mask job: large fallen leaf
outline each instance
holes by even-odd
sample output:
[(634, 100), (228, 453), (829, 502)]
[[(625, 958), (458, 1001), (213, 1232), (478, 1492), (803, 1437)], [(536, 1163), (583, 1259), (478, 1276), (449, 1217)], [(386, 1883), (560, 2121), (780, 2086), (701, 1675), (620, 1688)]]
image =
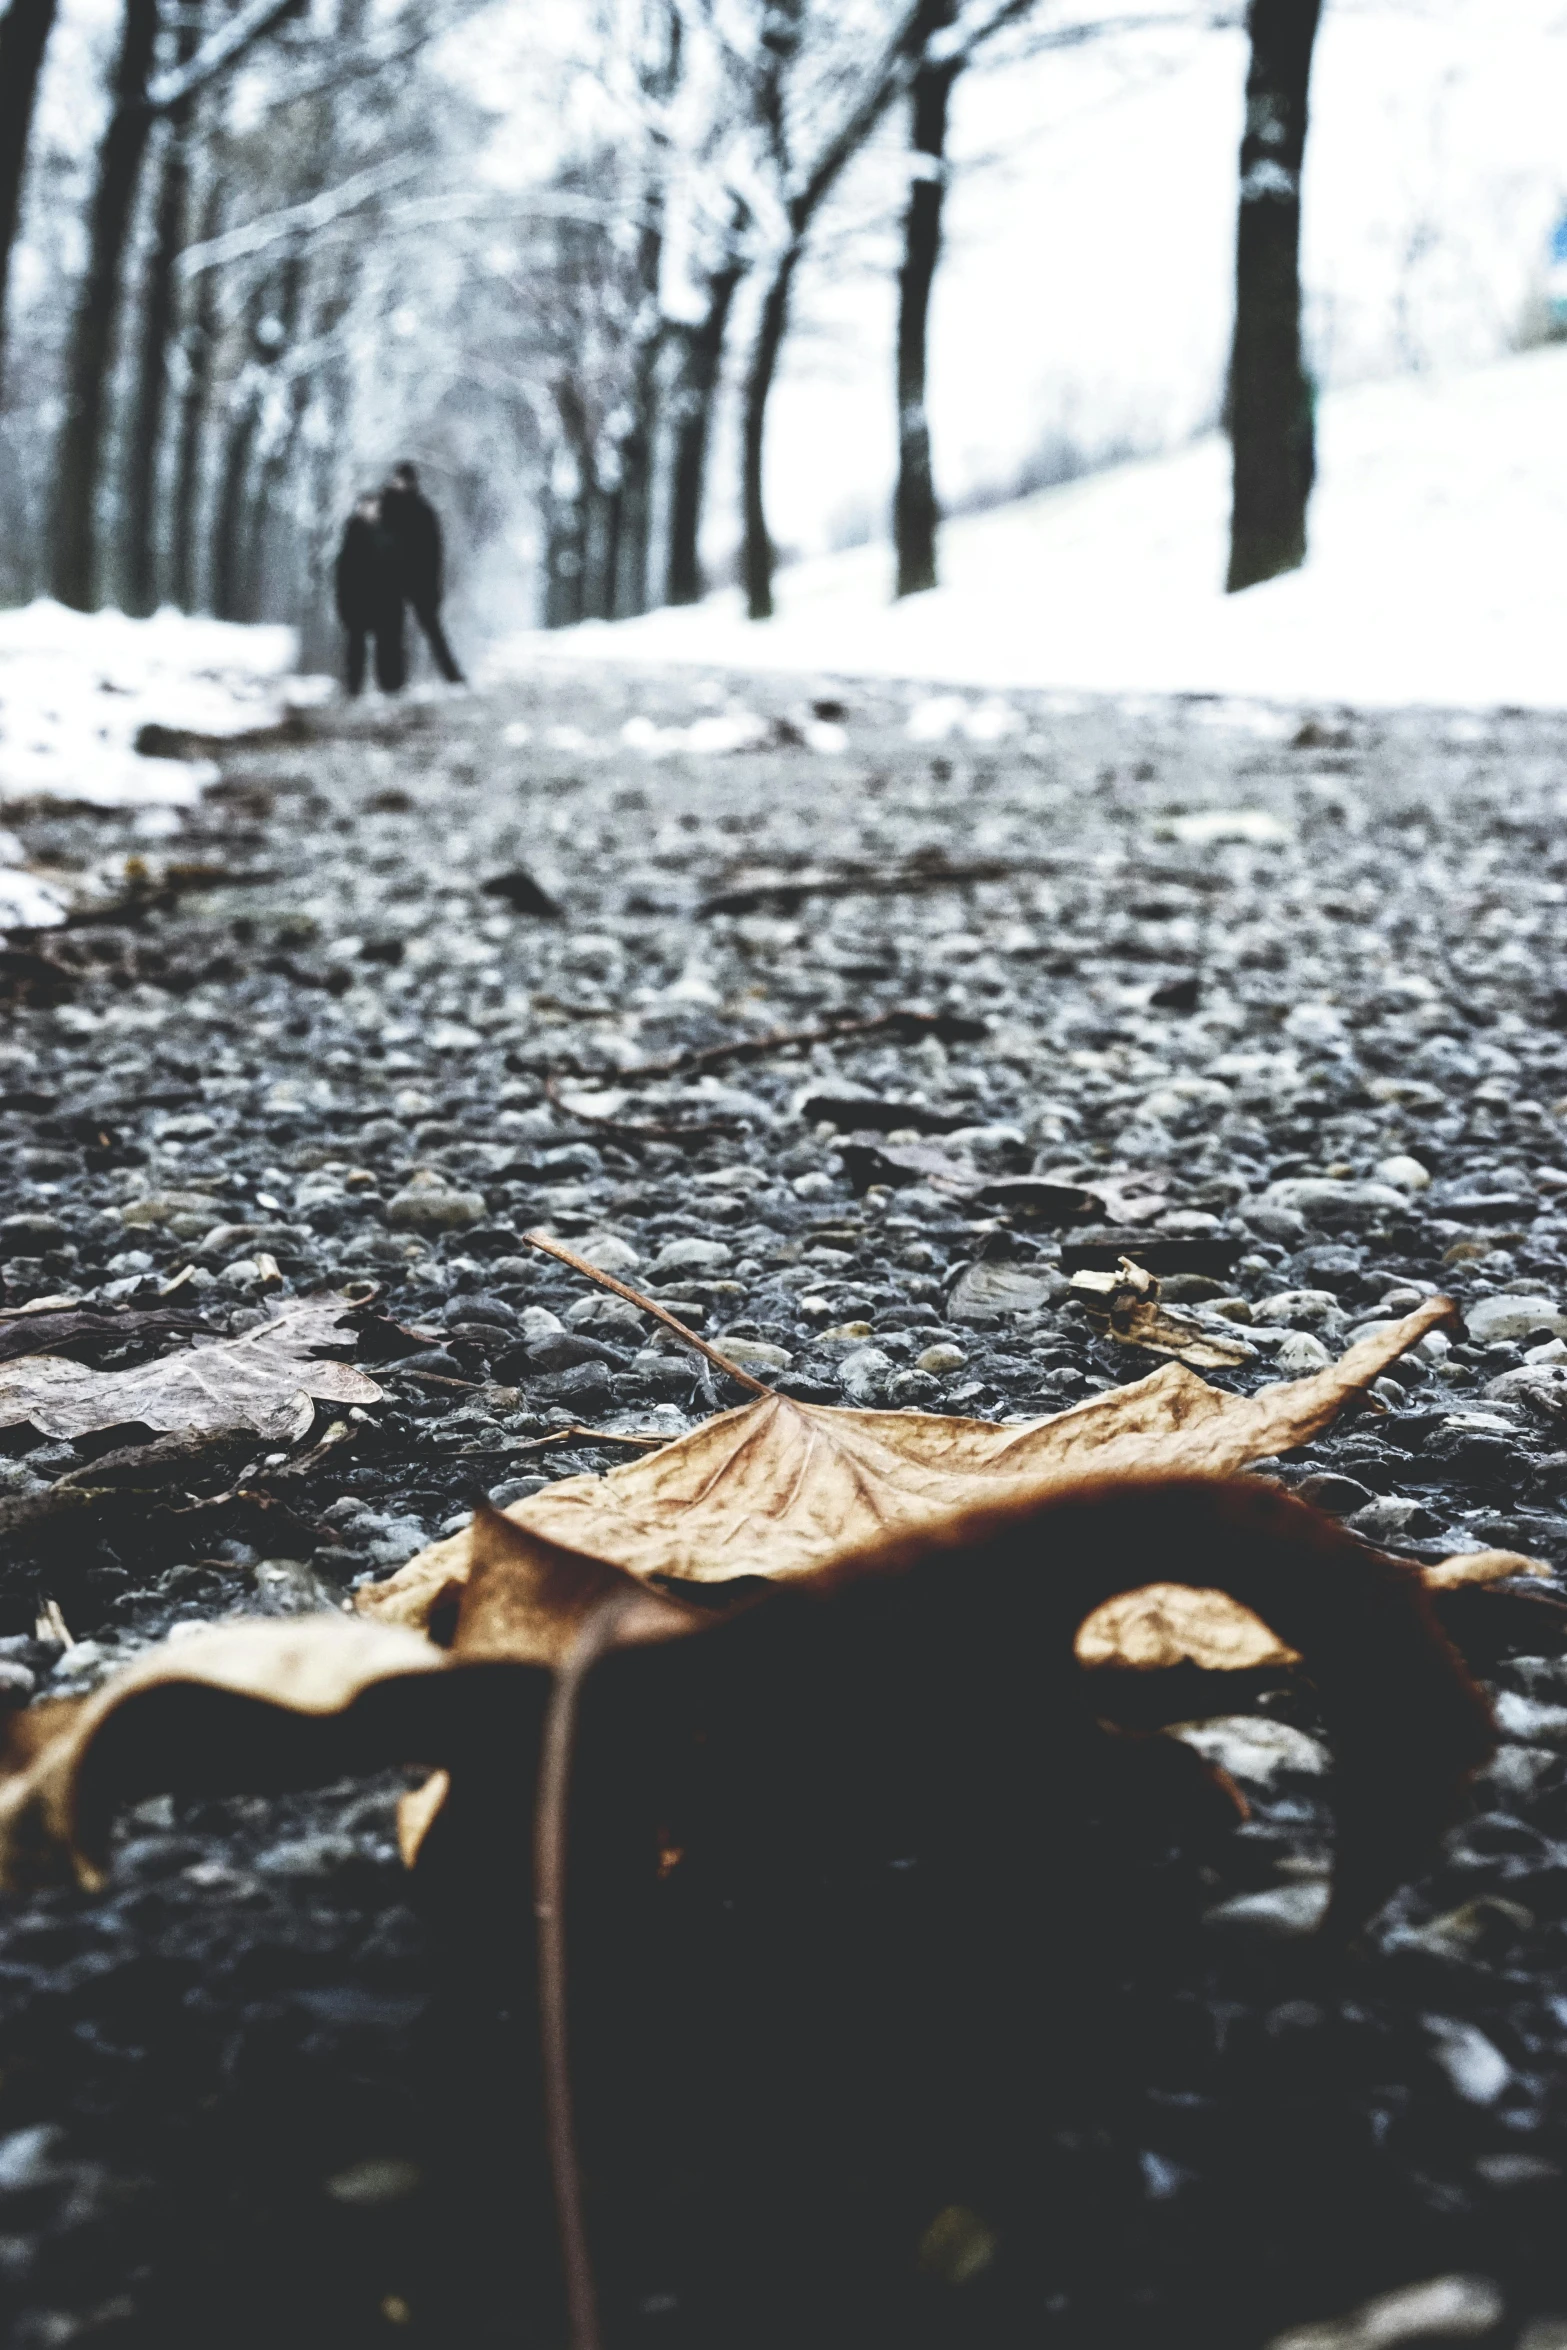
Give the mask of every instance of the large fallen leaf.
[[(565, 1479), (508, 1508), (505, 1516), (531, 1536), (665, 1586), (819, 1576), (888, 1537), (916, 1536), (985, 1503), (1027, 1507), (1082, 1481), (1166, 1475), (1229, 1476), (1260, 1458), (1301, 1445), (1327, 1426), (1346, 1402), (1453, 1311), (1438, 1297), (1351, 1348), (1339, 1361), (1305, 1379), (1265, 1386), (1249, 1397), (1217, 1390), (1178, 1362), (1047, 1419), (1013, 1426), (916, 1413), (849, 1410), (767, 1394), (606, 1475)], [(473, 1553), (468, 1530), (422, 1551), (394, 1576), (355, 1595), (358, 1608), (375, 1618), (422, 1627), (467, 1579)]]
[(771, 1845), (804, 1868), (887, 1835), (899, 1851), (913, 1818), (962, 1847), (1005, 1815), (1008, 1835), (1043, 1833), (1053, 1803), (1078, 1807), (1095, 1770), (1122, 1770), (1117, 1742), (1095, 1727), (1092, 1685), (1073, 1652), (1081, 1624), (1159, 1565), (1170, 1585), (1225, 1595), (1306, 1660), (1339, 1761), (1337, 1915), (1363, 1916), (1418, 1859), (1446, 1817), (1458, 1781), (1490, 1748), (1486, 1709), (1435, 1624), (1416, 1570), (1367, 1548), (1333, 1520), (1260, 1481), (1135, 1477), (1077, 1482), (1045, 1497), (1015, 1492), (842, 1550), (830, 1566), (718, 1612), (669, 1599), (606, 1563), (574, 1557), (492, 1512), (481, 1512), (451, 1650), (404, 1629), (329, 1616), (217, 1627), (153, 1651), (79, 1709), (61, 1708), (60, 1730), (0, 1793), (0, 1865), (8, 1882), (43, 1873), (66, 1854), (89, 1883), (101, 1871), (114, 1804), (166, 1787), (280, 1786), (411, 1758), (447, 1772), (406, 1826), (413, 1847), (441, 1811), (448, 1786), (500, 1820), (485, 1850), (516, 1850), (503, 1821), (528, 1793), (552, 1680), (596, 1654), (583, 1803), (615, 1850), (657, 1837), (676, 1845), (718, 1839), (728, 1867), (750, 1867)]
[(286, 1304), (265, 1323), (236, 1338), (186, 1348), (133, 1369), (105, 1372), (66, 1358), (40, 1354), (0, 1366), (0, 1427), (29, 1422), (44, 1435), (69, 1440), (102, 1429), (135, 1423), (163, 1431), (245, 1429), (281, 1441), (308, 1427), (312, 1399), (362, 1406), (380, 1400), (383, 1391), (366, 1374), (343, 1362), (320, 1359), (320, 1350), (352, 1342), (340, 1325), (352, 1308), (343, 1298), (323, 1295)]

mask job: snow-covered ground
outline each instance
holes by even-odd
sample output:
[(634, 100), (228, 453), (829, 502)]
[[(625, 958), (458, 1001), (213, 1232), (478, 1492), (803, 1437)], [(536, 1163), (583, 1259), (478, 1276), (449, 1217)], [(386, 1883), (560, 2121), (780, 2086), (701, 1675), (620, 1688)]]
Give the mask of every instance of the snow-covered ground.
[(0, 799), (45, 794), (103, 805), (180, 804), (193, 800), (215, 771), (194, 761), (141, 756), (133, 747), (141, 729), (151, 723), (199, 735), (228, 736), (279, 722), (289, 702), (311, 698), (314, 682), (293, 678), (296, 640), (288, 628), (240, 626), (163, 611), (148, 620), (132, 620), (110, 609), (87, 616), (42, 599), (24, 608), (0, 613)]
[[(208, 737), (226, 737), (279, 723), (290, 705), (321, 699), (330, 681), (294, 677), (295, 637), (288, 628), (239, 626), (163, 611), (148, 620), (132, 620), (113, 610), (84, 615), (44, 600), (0, 614), (0, 802), (46, 796), (96, 805), (141, 807), (153, 822), (171, 808), (192, 803), (219, 771), (210, 760), (144, 756), (135, 749), (138, 734), (149, 723)], [(0, 831), (0, 924), (21, 927), (57, 925), (66, 910), (57, 892), (21, 867), (18, 843)]]
[(1331, 394), (1322, 401), (1310, 557), (1303, 571), (1232, 597), (1223, 595), (1229, 452), (1217, 436), (1165, 457), (1132, 463), (944, 528), (939, 590), (892, 605), (888, 549), (878, 546), (802, 563), (779, 573), (776, 620), (748, 624), (736, 591), (627, 623), (511, 638), (490, 660), (498, 674), (553, 656), (889, 676), (991, 689), (1032, 686), (1117, 692), (1196, 692), (1319, 703), (1567, 707), (1567, 346), (1551, 346), (1460, 377), (1414, 376)]

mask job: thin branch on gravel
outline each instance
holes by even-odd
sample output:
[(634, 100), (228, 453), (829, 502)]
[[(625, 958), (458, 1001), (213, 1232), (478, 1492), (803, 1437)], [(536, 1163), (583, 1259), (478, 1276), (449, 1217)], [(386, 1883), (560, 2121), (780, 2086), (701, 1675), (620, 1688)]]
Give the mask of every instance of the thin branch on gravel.
[[(557, 1062), (545, 1082), (551, 1100), (559, 1099), (550, 1089), (564, 1076), (623, 1083), (664, 1077), (717, 1067), (730, 1060), (754, 1060), (785, 1050), (888, 1033), (911, 1038), (932, 1034), (945, 1042), (976, 1041), (988, 1033), (986, 1022), (961, 1014), (925, 1012), (901, 1008), (870, 1016), (842, 1015), (803, 1029), (768, 1031), (758, 1037), (735, 1039), (716, 1045), (689, 1048), (673, 1055), (621, 1068), (587, 1066), (574, 1062)], [(694, 1132), (689, 1128), (671, 1131)]]
[(1040, 866), (993, 858), (960, 864), (918, 863), (888, 872), (820, 873), (761, 879), (718, 892), (699, 903), (695, 910), (698, 919), (719, 915), (741, 915), (769, 907), (793, 912), (808, 898), (921, 893), (942, 887), (1011, 880), (1022, 872), (1039, 872)]
[(672, 1440), (667, 1434), (652, 1432), (643, 1433), (615, 1432), (595, 1429), (584, 1424), (572, 1423), (520, 1444), (516, 1450), (540, 1450), (560, 1443), (587, 1440), (596, 1444), (629, 1446), (640, 1450), (661, 1448)]
[(534, 1230), (523, 1235), (526, 1243), (558, 1259), (599, 1286), (608, 1289), (653, 1318), (731, 1378), (758, 1396), (771, 1396), (775, 1391), (728, 1359), (661, 1306), (553, 1238)]

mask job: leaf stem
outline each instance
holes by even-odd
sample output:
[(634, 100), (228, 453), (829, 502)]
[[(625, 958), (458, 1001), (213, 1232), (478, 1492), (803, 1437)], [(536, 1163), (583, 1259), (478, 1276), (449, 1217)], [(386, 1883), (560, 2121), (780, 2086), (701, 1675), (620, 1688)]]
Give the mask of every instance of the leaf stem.
[(564, 1244), (535, 1230), (523, 1235), (526, 1243), (559, 1259), (595, 1283), (622, 1297), (655, 1319), (742, 1386), (759, 1396), (771, 1396), (775, 1391), (724, 1356), (661, 1306), (584, 1258)]
[(586, 1618), (555, 1678), (544, 1725), (534, 1817), (533, 1874), (546, 2143), (555, 2197), (566, 2296), (570, 2350), (601, 2350), (601, 2335), (577, 2141), (570, 2066), (566, 1916), (570, 1775), (581, 1687), (592, 1666), (613, 1642), (619, 1620), (636, 1595), (616, 1590)]

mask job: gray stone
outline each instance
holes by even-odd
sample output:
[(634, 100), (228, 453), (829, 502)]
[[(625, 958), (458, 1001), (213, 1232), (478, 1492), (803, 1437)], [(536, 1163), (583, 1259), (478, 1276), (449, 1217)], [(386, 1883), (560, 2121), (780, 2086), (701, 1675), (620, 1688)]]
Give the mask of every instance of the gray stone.
[(487, 1213), (487, 1204), (482, 1194), (451, 1188), (430, 1172), (425, 1170), (392, 1196), (387, 1205), (387, 1221), (395, 1227), (418, 1232), (435, 1232), (458, 1229), (480, 1222)]
[(739, 1336), (731, 1337), (719, 1334), (712, 1341), (718, 1350), (739, 1367), (760, 1374), (785, 1371), (792, 1367), (794, 1357), (790, 1352), (775, 1344)]
[(148, 1194), (125, 1203), (119, 1211), (121, 1222), (128, 1227), (166, 1227), (179, 1237), (200, 1238), (223, 1220), (223, 1203), (215, 1197), (194, 1191), (171, 1190)]
[(1286, 1775), (1322, 1776), (1330, 1768), (1327, 1748), (1318, 1740), (1277, 1718), (1231, 1714), (1182, 1724), (1169, 1733), (1236, 1778), (1264, 1785)]
[(1283, 1324), (1302, 1329), (1317, 1329), (1342, 1322), (1343, 1310), (1336, 1295), (1330, 1291), (1314, 1289), (1294, 1289), (1273, 1294), (1258, 1303), (1255, 1310), (1258, 1320), (1268, 1324)]
[(1457, 2095), (1466, 2102), (1481, 2105), (1495, 2104), (1514, 2077), (1511, 2065), (1478, 2025), (1457, 2018), (1429, 2015), (1421, 2020), (1434, 2045), (1434, 2057)]
[(518, 1318), (522, 1339), (531, 1348), (546, 1338), (564, 1336), (566, 1327), (562, 1320), (549, 1310), (539, 1306), (528, 1306), (523, 1308)]
[(1305, 1218), (1309, 1224), (1331, 1225), (1371, 1223), (1389, 1211), (1407, 1211), (1408, 1203), (1406, 1193), (1387, 1183), (1303, 1177), (1285, 1179), (1270, 1185), (1261, 1202), (1262, 1208), (1291, 1210)]
[(1474, 1301), (1465, 1310), (1465, 1322), (1471, 1342), (1482, 1346), (1504, 1341), (1517, 1341), (1541, 1332), (1551, 1337), (1567, 1337), (1567, 1318), (1550, 1297), (1542, 1294), (1523, 1295), (1507, 1292)]
[(1353, 1478), (1330, 1471), (1309, 1475), (1295, 1487), (1296, 1495), (1316, 1507), (1342, 1519), (1372, 1503), (1374, 1497), (1368, 1488)]
[(1297, 2327), (1273, 2337), (1265, 2350), (1396, 2350), (1397, 2344), (1472, 2339), (1492, 2333), (1505, 2313), (1502, 2291), (1488, 2278), (1454, 2274), (1407, 2285), (1366, 2302), (1342, 2318)]
[(1538, 1418), (1549, 1421), (1567, 1418), (1567, 1363), (1529, 1363), (1504, 1373), (1488, 1383), (1484, 1390), (1487, 1397), (1508, 1404), (1519, 1405)]
[(573, 1243), (576, 1253), (603, 1271), (617, 1274), (636, 1269), (642, 1263), (639, 1253), (629, 1242), (612, 1233), (595, 1233)]
[(862, 1407), (876, 1404), (883, 1399), (889, 1379), (895, 1367), (891, 1358), (882, 1348), (861, 1345), (838, 1365), (838, 1379), (852, 1402)]
[(1364, 1539), (1375, 1544), (1383, 1544), (1403, 1538), (1416, 1539), (1424, 1532), (1434, 1532), (1436, 1522), (1419, 1500), (1392, 1496), (1381, 1496), (1354, 1512), (1346, 1521), (1350, 1528)]
[(963, 1325), (980, 1326), (1005, 1314), (1036, 1311), (1065, 1289), (1063, 1277), (1005, 1261), (983, 1261), (966, 1268), (954, 1286), (947, 1302), (947, 1320)]
[(649, 1270), (655, 1278), (677, 1273), (695, 1275), (716, 1275), (726, 1272), (733, 1263), (733, 1251), (726, 1243), (689, 1236), (668, 1242), (653, 1260)]
[(1212, 1928), (1249, 1930), (1276, 1939), (1300, 1939), (1315, 1932), (1326, 1915), (1331, 1889), (1327, 1878), (1305, 1880), (1251, 1894), (1235, 1896), (1205, 1911), (1203, 1922)]
[(1333, 1359), (1329, 1349), (1310, 1331), (1292, 1330), (1279, 1342), (1275, 1357), (1277, 1367), (1289, 1377), (1304, 1377), (1328, 1366)]
[(1494, 1700), (1494, 1716), (1498, 1729), (1506, 1739), (1534, 1746), (1561, 1746), (1567, 1743), (1567, 1706), (1553, 1704), (1515, 1692), (1503, 1690)]

